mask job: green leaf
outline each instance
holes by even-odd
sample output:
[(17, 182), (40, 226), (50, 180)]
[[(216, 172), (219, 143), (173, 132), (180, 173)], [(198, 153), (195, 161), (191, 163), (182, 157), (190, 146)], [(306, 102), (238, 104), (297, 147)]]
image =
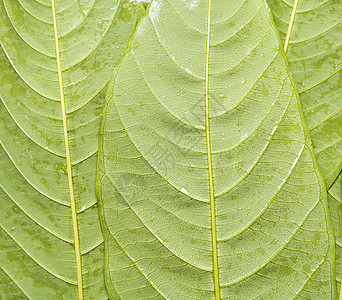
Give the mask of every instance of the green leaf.
[(0, 290), (1, 298), (60, 299), (107, 299), (103, 272), (104, 248), (98, 213), (95, 188), (99, 119), (104, 99), (104, 90), (115, 66), (121, 58), (142, 11), (142, 6), (128, 1), (95, 0), (91, 1), (58, 1), (2, 0), (0, 4), (0, 39), (1, 43), (0, 64), (0, 93), (1, 97), (0, 140), (1, 185), (0, 194), (0, 244), (1, 281)]
[[(342, 37), (342, 18), (341, 3), (337, 1), (292, 1), (288, 2), (268, 0), (275, 22), (282, 38), (285, 42), (291, 70), (300, 92), (300, 97), (306, 121), (309, 127), (314, 149), (319, 167), (325, 179), (327, 188), (333, 183), (342, 166), (342, 57), (341, 53)], [(338, 288), (341, 284), (341, 267), (342, 260), (340, 236), (341, 232), (339, 215), (342, 208), (338, 205), (336, 187), (341, 185), (341, 180), (337, 180), (334, 189), (335, 198), (332, 198), (330, 190), (328, 196), (330, 213), (332, 218), (336, 241), (336, 272)]]
[(142, 20), (131, 42), (130, 47), (108, 89), (101, 130), (97, 184), (106, 254), (106, 279), (111, 299), (295, 299), (336, 299), (334, 274), (334, 242), (332, 228), (329, 222), (325, 186), (315, 161), (308, 131), (301, 111), (296, 87), (291, 77), (280, 41), (264, 1), (259, 0), (237, 1), (199, 1), (153, 0), (149, 8), (149, 14)]
[(329, 207), (332, 223), (334, 228), (336, 243), (336, 276), (337, 286), (339, 290), (341, 286), (342, 272), (342, 227), (341, 229), (342, 223), (341, 224), (342, 216), (342, 173), (340, 173), (338, 177), (328, 192), (328, 199)]
[[(312, 0), (288, 1), (266, 0), (269, 4), (282, 39), (284, 41), (289, 27), (293, 30), (288, 33), (289, 39), (287, 54), (291, 71), (299, 89), (301, 103), (307, 124), (309, 128), (318, 165), (329, 189), (342, 168), (342, 39), (342, 15), (341, 2), (336, 0), (324, 1)], [(298, 2), (298, 6), (293, 8), (293, 2)], [(294, 21), (291, 26), (291, 14), (293, 15)]]

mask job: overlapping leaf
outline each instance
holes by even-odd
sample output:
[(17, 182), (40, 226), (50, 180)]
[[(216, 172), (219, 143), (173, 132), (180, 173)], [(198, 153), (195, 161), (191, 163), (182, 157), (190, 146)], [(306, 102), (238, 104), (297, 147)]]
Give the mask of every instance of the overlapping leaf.
[(334, 280), (334, 243), (328, 215), (325, 186), (316, 165), (307, 129), (300, 109), (299, 100), (274, 25), (263, 1), (255, 0), (238, 1), (152, 0), (148, 15), (141, 22), (108, 92), (101, 131), (98, 183), (102, 222), (105, 236), (106, 274), (110, 297), (114, 299), (257, 299), (334, 299), (336, 295)]
[(331, 218), (333, 225), (335, 234), (336, 244), (336, 276), (337, 286), (339, 290), (341, 286), (342, 272), (342, 227), (341, 229), (342, 223), (342, 173), (340, 173), (338, 177), (328, 192), (328, 200)]
[[(115, 66), (123, 54), (142, 8), (129, 1), (94, 0), (90, 1), (59, 1), (3, 0), (0, 4), (1, 73), (0, 78), (1, 111), (0, 126), (0, 173), (0, 206), (1, 241), (0, 254), (1, 271), (0, 276), (0, 297), (9, 297), (37, 299), (74, 299), (83, 297), (77, 286), (82, 282), (84, 299), (107, 299), (107, 294), (104, 283), (103, 268), (103, 239), (100, 227), (95, 192), (96, 159), (99, 119), (104, 97), (104, 89)], [(73, 224), (72, 201), (75, 199), (78, 223)], [(76, 255), (81, 254), (82, 273), (76, 267)], [(72, 180), (68, 179), (67, 160), (69, 156), (72, 170)], [(80, 248), (74, 245), (77, 234), (80, 240)], [(69, 142), (64, 141), (68, 132)], [(74, 197), (69, 195), (73, 189)], [(63, 115), (66, 120), (63, 127)], [(77, 274), (81, 279), (77, 283)], [(66, 143), (70, 149), (66, 150)]]
[(287, 1), (267, 0), (269, 4), (283, 42), (288, 31), (292, 10), (294, 15), (294, 19), (287, 52), (290, 68), (299, 90), (302, 107), (310, 132), (318, 165), (325, 179), (328, 189), (339, 173), (342, 167), (342, 15), (341, 2), (337, 0), (320, 1), (300, 0), (296, 9), (293, 12), (293, 1)]
[[(306, 121), (309, 127), (314, 149), (319, 166), (326, 181), (327, 189), (331, 186), (342, 166), (342, 41), (342, 13), (340, 1), (333, 0), (321, 2), (300, 0), (297, 7), (293, 1), (288, 2), (268, 0), (278, 29), (283, 39), (288, 35), (289, 41), (287, 52), (292, 73), (299, 89), (301, 101)], [(335, 232), (336, 244), (336, 270), (338, 286), (341, 286), (341, 238), (340, 217), (342, 206), (338, 200), (342, 195), (337, 193), (341, 188), (341, 182), (339, 178), (328, 195), (330, 211)], [(291, 13), (294, 21), (291, 27)], [(289, 26), (292, 31), (288, 30)]]

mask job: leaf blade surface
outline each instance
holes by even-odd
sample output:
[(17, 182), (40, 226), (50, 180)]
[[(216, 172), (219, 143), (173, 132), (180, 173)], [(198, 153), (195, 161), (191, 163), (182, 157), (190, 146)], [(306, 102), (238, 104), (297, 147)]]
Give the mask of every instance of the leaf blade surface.
[[(95, 192), (96, 161), (99, 118), (104, 98), (104, 89), (129, 40), (142, 8), (128, 1), (67, 1), (54, 3), (50, 1), (41, 2), (4, 0), (0, 5), (1, 39), (1, 139), (1, 237), (2, 247), (0, 256), (2, 269), (1, 277), (21, 290), (23, 298), (38, 299), (62, 298), (73, 299), (107, 299), (103, 273), (103, 239), (100, 227)], [(76, 268), (75, 255), (78, 251), (82, 260), (82, 268)], [(75, 227), (78, 232), (80, 243), (79, 251), (74, 245)], [(70, 192), (74, 192), (75, 208), (71, 213)], [(1, 294), (11, 296), (11, 291), (2, 286)], [(67, 163), (72, 171), (68, 179)], [(65, 142), (66, 132), (69, 136), (69, 141)], [(65, 107), (60, 108), (64, 97)]]
[[(151, 1), (148, 14), (140, 24), (130, 45), (130, 50), (123, 59), (107, 93), (107, 102), (103, 115), (99, 161), (98, 190), (101, 206), (100, 210), (106, 245), (106, 279), (110, 282), (109, 293), (112, 298), (137, 299), (219, 299), (248, 299), (277, 297), (281, 299), (335, 297), (334, 270), (329, 266), (333, 260), (333, 238), (328, 216), (324, 184), (316, 166), (297, 96), (276, 32), (264, 3), (260, 1), (159, 1)], [(219, 288), (213, 283), (215, 275), (213, 240), (211, 184), (213, 185), (217, 239)], [(213, 184), (210, 183), (208, 156), (212, 157)], [(208, 155), (208, 139), (211, 151)], [(209, 9), (211, 17), (208, 25)]]
[(342, 18), (339, 1), (326, 1), (321, 3), (317, 1), (298, 1), (298, 7), (292, 10), (292, 2), (275, 1), (269, 0), (269, 4), (273, 14), (275, 22), (282, 38), (285, 39), (289, 24), (291, 14), (293, 10), (294, 19), (292, 29), (290, 33), (287, 54), (291, 70), (299, 90), (302, 107), (312, 140), (314, 149), (319, 167), (325, 179), (328, 189), (332, 184), (342, 168), (342, 98), (341, 94), (342, 88), (341, 76), (342, 72), (341, 47), (342, 36), (341, 31)]
[[(300, 97), (306, 121), (309, 128), (317, 161), (326, 182), (327, 190), (331, 187), (342, 166), (341, 154), (342, 148), (342, 115), (341, 111), (342, 103), (341, 62), (340, 58), (342, 37), (341, 32), (341, 23), (342, 17), (339, 8), (341, 4), (337, 1), (328, 1), (320, 3), (315, 1), (295, 1), (294, 5), (280, 1), (268, 1), (281, 37), (286, 36), (286, 46), (291, 70), (300, 92)], [(341, 182), (337, 178), (334, 189), (335, 198), (328, 191), (328, 201), (336, 238), (336, 246), (337, 284), (339, 288), (341, 284), (339, 267), (341, 255), (339, 238), (340, 232), (340, 226), (336, 219), (340, 210), (336, 196), (337, 187)], [(286, 26), (290, 27), (286, 34)]]
[(332, 186), (328, 191), (328, 200), (330, 213), (335, 235), (336, 243), (336, 261), (335, 259), (336, 267), (336, 276), (337, 286), (340, 294), (341, 292), (342, 265), (341, 267), (342, 258), (341, 227), (342, 203), (342, 173), (340, 173)]

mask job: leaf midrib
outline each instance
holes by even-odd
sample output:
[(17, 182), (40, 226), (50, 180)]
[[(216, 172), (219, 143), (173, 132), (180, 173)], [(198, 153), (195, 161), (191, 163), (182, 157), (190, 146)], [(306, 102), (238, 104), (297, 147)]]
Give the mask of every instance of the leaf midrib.
[(291, 15), (288, 29), (287, 34), (285, 38), (284, 47), (284, 52), (286, 53), (288, 48), (290, 36), (292, 31), (295, 17), (299, 0), (295, 0), (295, 3), (294, 3)]
[(214, 186), (212, 164), (211, 142), (210, 135), (210, 129), (209, 106), (209, 64), (210, 42), (211, 11), (211, 0), (209, 0), (208, 3), (207, 35), (206, 48), (206, 55), (205, 78), (205, 127), (206, 141), (207, 155), (208, 171), (209, 187), (210, 205), (211, 225), (211, 229), (213, 260), (213, 272), (214, 286), (215, 300), (219, 300), (220, 298), (219, 272), (218, 267), (217, 239), (216, 224), (215, 199)]
[(59, 42), (58, 35), (56, 13), (55, 4), (55, 0), (51, 0), (52, 8), (54, 30), (54, 34), (56, 51), (56, 55), (60, 95), (63, 124), (64, 141), (65, 145), (66, 155), (67, 172), (68, 176), (69, 190), (71, 210), (72, 215), (73, 229), (75, 249), (76, 263), (77, 277), (78, 299), (81, 300), (83, 299), (83, 285), (82, 276), (81, 255), (79, 237), (78, 228), (76, 207), (74, 191), (72, 171), (71, 158), (70, 152), (66, 111), (64, 93), (63, 85), (62, 72), (60, 58)]

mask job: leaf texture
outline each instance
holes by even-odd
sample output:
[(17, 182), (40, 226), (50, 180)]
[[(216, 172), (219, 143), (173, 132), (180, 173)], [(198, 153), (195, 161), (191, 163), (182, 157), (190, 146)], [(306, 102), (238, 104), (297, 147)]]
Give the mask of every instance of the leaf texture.
[(290, 68), (299, 90), (301, 103), (307, 124), (309, 128), (318, 165), (325, 179), (328, 189), (339, 173), (342, 167), (342, 16), (341, 1), (337, 0), (320, 1), (316, 0), (300, 0), (296, 9), (292, 10), (294, 1), (284, 1), (266, 0), (269, 4), (282, 39), (285, 40), (288, 29), (292, 11), (293, 11), (294, 19), (287, 52)]
[[(341, 2), (332, 0), (321, 2), (300, 0), (297, 7), (293, 4), (294, 0), (289, 2), (268, 0), (275, 21), (283, 41), (287, 35), (289, 39), (287, 54), (289, 59), (291, 71), (299, 89), (301, 102), (307, 124), (308, 124), (318, 164), (326, 182), (327, 188), (331, 186), (342, 166), (342, 58), (341, 54), (342, 48), (342, 23)], [(328, 199), (336, 240), (336, 266), (337, 286), (341, 286), (341, 243), (340, 238), (341, 232), (339, 215), (342, 208), (338, 206), (337, 188), (342, 180), (338, 179), (333, 190), (328, 192)], [(294, 19), (291, 27), (291, 13)], [(292, 31), (288, 30), (289, 26)]]
[(105, 270), (110, 299), (336, 299), (334, 275), (334, 240), (328, 212), (325, 187), (314, 158), (308, 131), (301, 113), (297, 91), (289, 71), (280, 41), (264, 1), (255, 0), (239, 1), (215, 0), (200, 1), (152, 0), (148, 14), (139, 25), (130, 46), (108, 88), (101, 128), (97, 184), (106, 255)]
[(115, 66), (121, 58), (143, 9), (129, 1), (94, 0), (90, 1), (56, 1), (52, 0), (32, 1), (2, 0), (0, 4), (0, 39), (1, 43), (0, 66), (0, 93), (1, 97), (0, 112), (0, 162), (1, 182), (0, 197), (0, 239), (1, 243), (0, 254), (0, 295), (6, 299), (22, 299), (107, 299), (103, 271), (104, 250), (103, 239), (99, 221), (95, 187), (99, 119), (104, 99), (104, 90)]
[(342, 272), (342, 227), (341, 229), (342, 223), (342, 173), (340, 173), (338, 177), (328, 192), (328, 200), (330, 213), (335, 235), (336, 243), (336, 276), (337, 286), (339, 290), (341, 286)]

